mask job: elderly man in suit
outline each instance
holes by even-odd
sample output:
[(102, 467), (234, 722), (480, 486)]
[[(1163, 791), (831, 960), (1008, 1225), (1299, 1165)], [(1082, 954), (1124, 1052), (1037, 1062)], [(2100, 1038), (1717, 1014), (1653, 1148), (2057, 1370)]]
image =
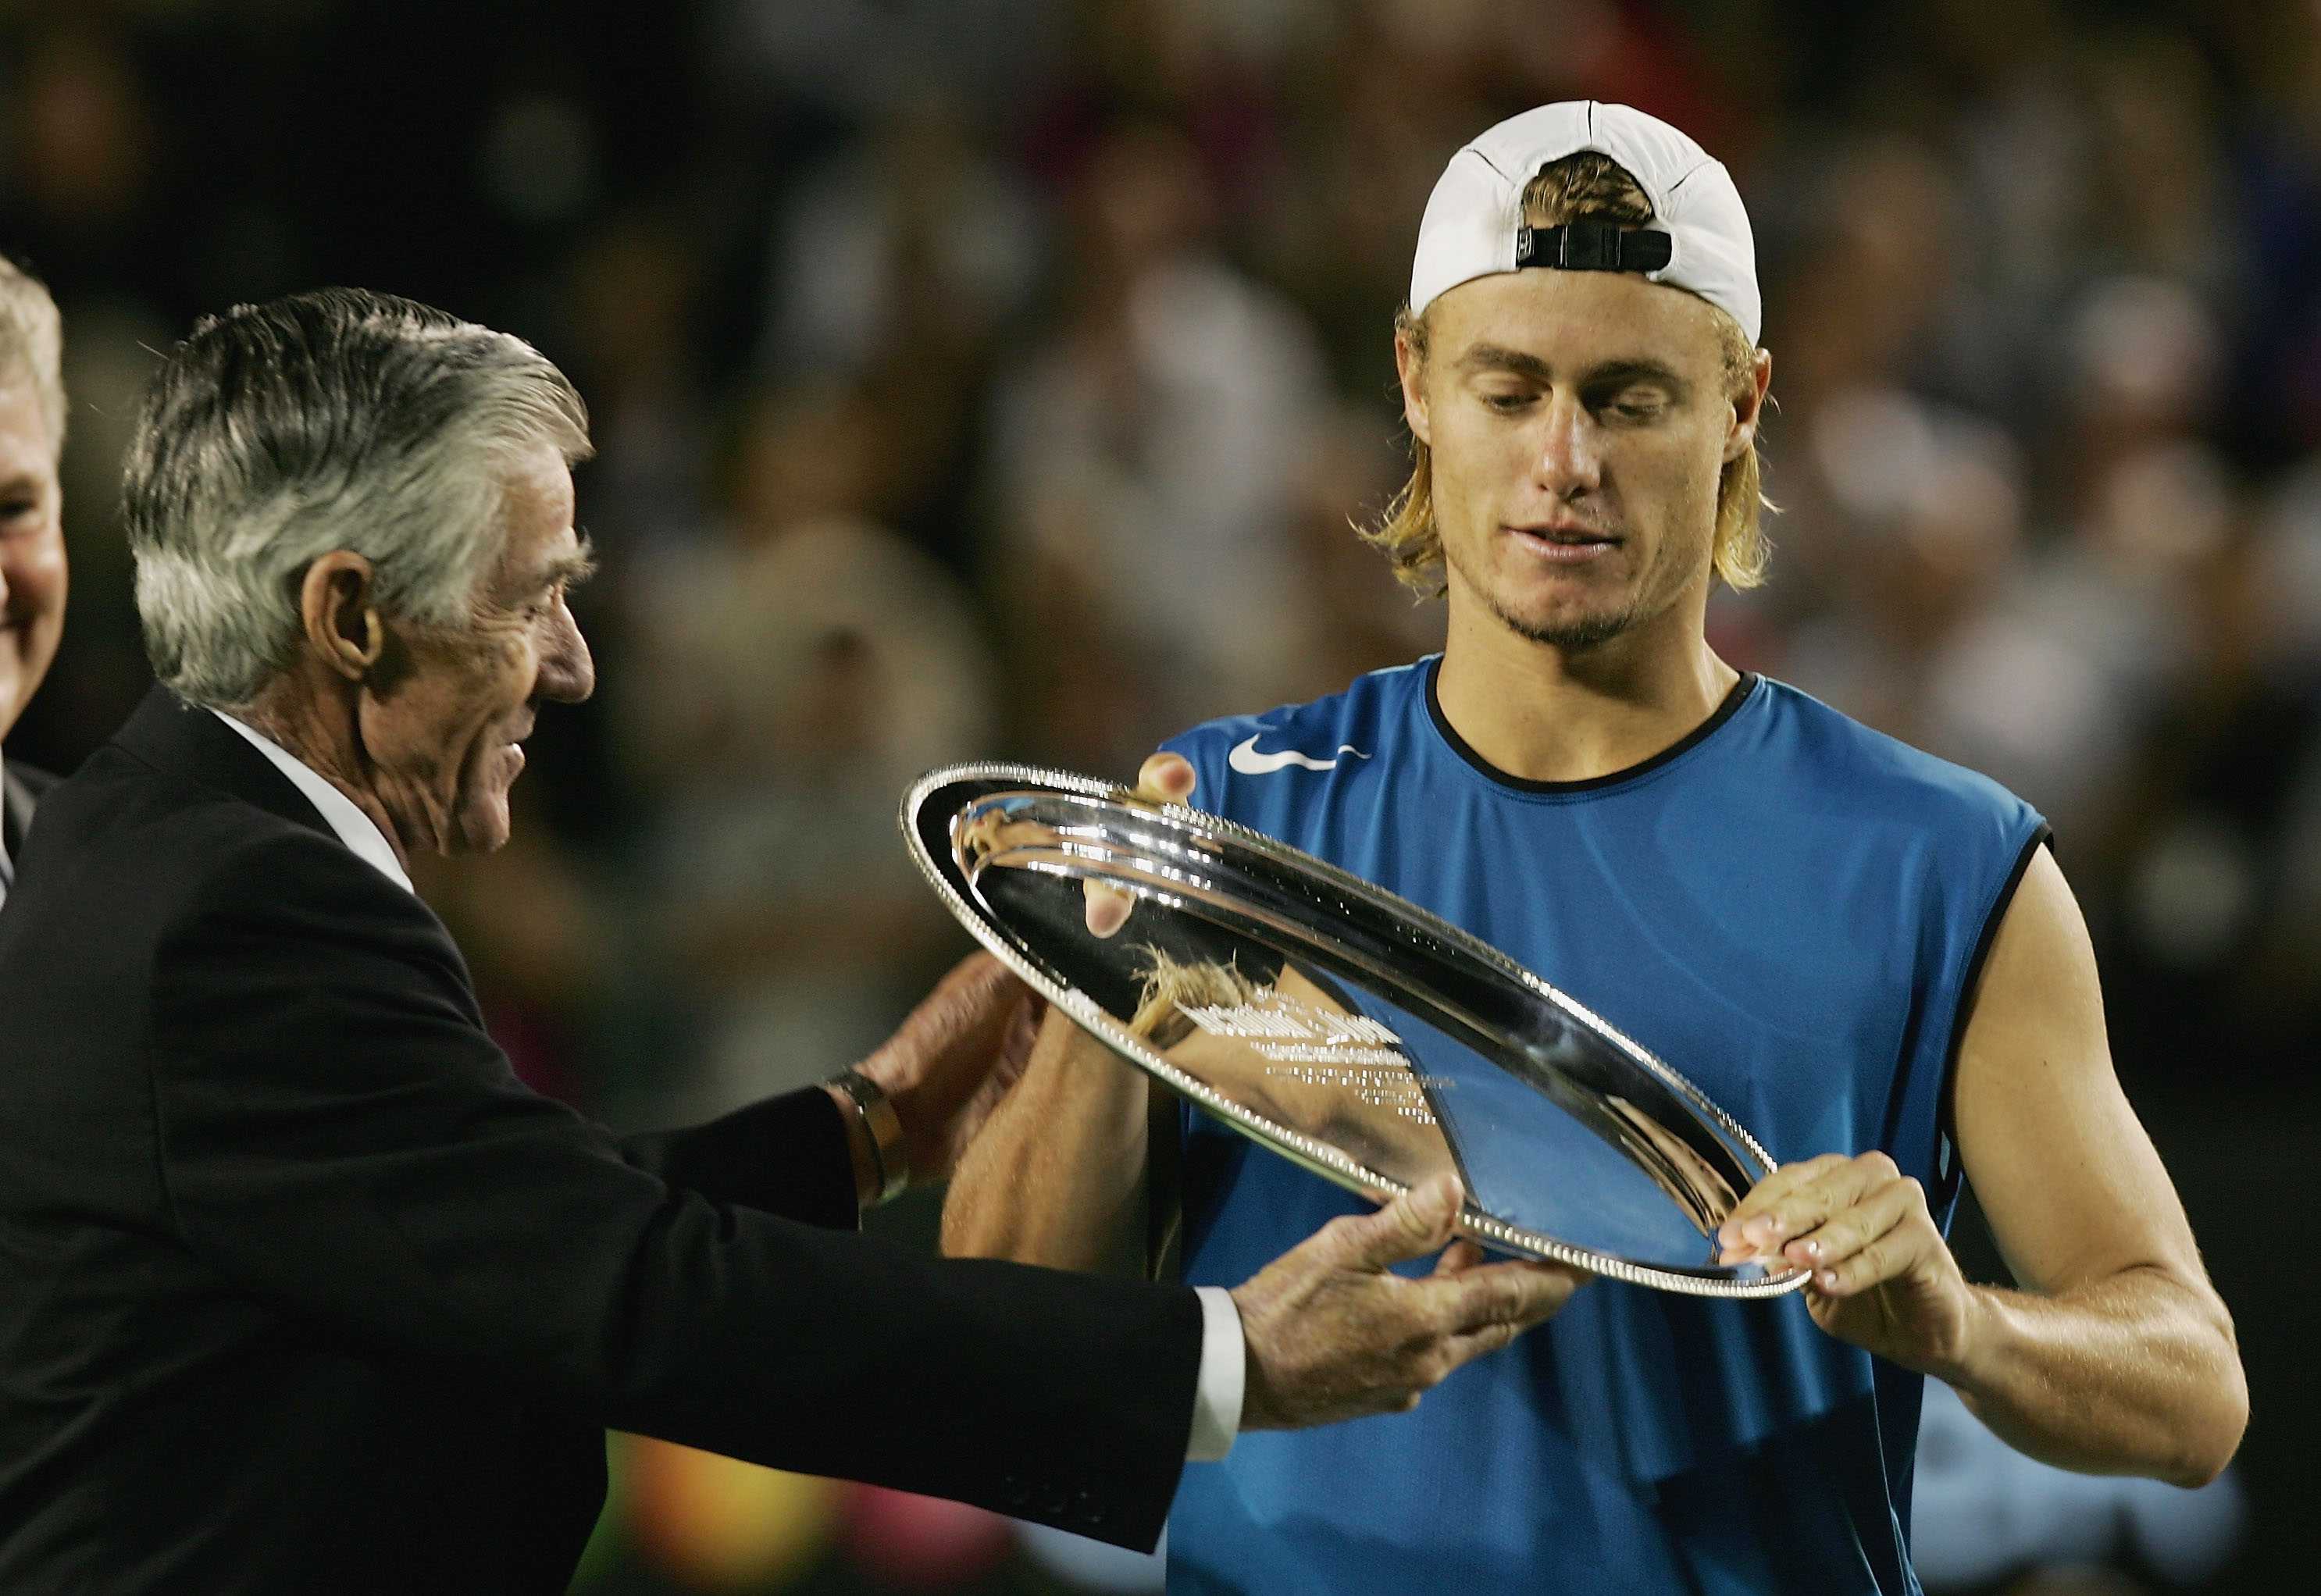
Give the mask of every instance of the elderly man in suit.
[(0, 902), (5, 902), (35, 803), (53, 778), (5, 757), (5, 740), (40, 685), (56, 653), (62, 630), (67, 582), (58, 467), (66, 426), (59, 313), (41, 281), (0, 256)]
[(1315, 1235), (1231, 1292), (1092, 1281), (1006, 1264), (916, 1258), (836, 1233), (906, 1180), (941, 1178), (1007, 1081), (1026, 994), (988, 959), (968, 960), (873, 1056), (833, 1082), (677, 1135), (621, 1140), (520, 1086), (483, 1029), (461, 957), (404, 873), (414, 851), (496, 847), (539, 703), (585, 698), (594, 666), (565, 600), (590, 561), (573, 528), (570, 465), (587, 451), (581, 403), (559, 371), (521, 340), (385, 295), (331, 290), (207, 320), (158, 375), (129, 454), (123, 500), (145, 636), (160, 685), (117, 736), (45, 801), (0, 936), (0, 1590), (561, 1591), (602, 1498), (601, 1427), (628, 1428), (778, 1465), (951, 1496), (1128, 1544), (1151, 1544), (1187, 1458), (1220, 1456), (1238, 1428), (1289, 1428), (1413, 1404), (1424, 1386), (1552, 1311), (1566, 1279), (1453, 1247), (1428, 1277), (1387, 1269), (1445, 1245), (1457, 1193), (1447, 1183)]

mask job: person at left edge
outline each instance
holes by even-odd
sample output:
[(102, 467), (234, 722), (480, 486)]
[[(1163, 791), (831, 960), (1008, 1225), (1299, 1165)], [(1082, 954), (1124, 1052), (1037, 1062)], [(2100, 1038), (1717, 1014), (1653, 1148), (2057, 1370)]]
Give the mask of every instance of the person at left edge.
[(44, 285), (0, 255), (0, 903), (5, 903), (36, 803), (54, 778), (5, 755), (5, 739), (34, 695), (56, 654), (63, 627), (68, 571), (61, 527), (61, 496), (58, 467), (64, 440), (66, 407), (61, 375), (61, 318)]
[(1227, 1292), (1091, 1282), (1033, 1268), (913, 1257), (836, 1229), (905, 1176), (939, 1178), (1012, 1076), (1010, 1028), (1029, 1038), (1025, 993), (985, 956), (968, 960), (856, 1071), (691, 1131), (623, 1142), (521, 1086), (484, 1030), (459, 951), (404, 875), (412, 852), (497, 847), (537, 703), (586, 698), (594, 664), (564, 598), (588, 562), (572, 523), (570, 463), (587, 453), (585, 410), (564, 376), (523, 341), (390, 296), (332, 289), (213, 317), (162, 363), (129, 450), (123, 499), (147, 646), (162, 685), (114, 738), (47, 795), (0, 920), (0, 1592), (562, 1591), (602, 1500), (607, 1424), (786, 1467), (954, 1498), (1130, 1545), (1151, 1545), (1185, 1464), (1222, 1455), (1238, 1428), (1293, 1428), (1395, 1408), (1553, 1310), (1569, 1284), (1531, 1266), (1465, 1261), (1407, 1280), (1388, 1265), (1444, 1248), (1459, 1196), (1452, 1183), (1324, 1228)]

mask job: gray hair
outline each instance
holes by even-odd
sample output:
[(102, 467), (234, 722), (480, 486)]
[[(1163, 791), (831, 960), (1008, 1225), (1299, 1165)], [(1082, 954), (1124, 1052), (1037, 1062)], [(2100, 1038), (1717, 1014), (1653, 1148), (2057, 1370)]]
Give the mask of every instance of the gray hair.
[(299, 583), (313, 560), (338, 549), (358, 553), (373, 565), (380, 608), (402, 619), (453, 628), (471, 622), (480, 587), (498, 554), (505, 467), (519, 454), (545, 443), (573, 463), (589, 455), (586, 406), (562, 373), (527, 342), (397, 296), (332, 288), (234, 309), (200, 322), (154, 376), (127, 454), (122, 503), (147, 652), (158, 678), (187, 702), (223, 709), (245, 708), (293, 658), (300, 629)]
[(47, 286), (4, 255), (0, 255), (0, 377), (22, 372), (32, 379), (47, 428), (53, 458), (61, 456), (67, 422), (67, 406), (61, 371), (61, 319)]

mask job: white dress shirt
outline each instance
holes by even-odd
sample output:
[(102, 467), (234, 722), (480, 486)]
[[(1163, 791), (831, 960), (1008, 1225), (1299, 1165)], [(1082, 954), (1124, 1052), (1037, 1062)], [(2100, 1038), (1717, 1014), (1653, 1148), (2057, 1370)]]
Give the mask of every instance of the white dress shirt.
[[(1246, 1343), (1236, 1307), (1224, 1287), (1196, 1287), (1204, 1317), (1203, 1343), (1187, 1460), (1203, 1462), (1223, 1460), (1236, 1439), (1244, 1401)], [(272, 740), (233, 717), (214, 710), (213, 713), (264, 755), (314, 806), (344, 846), (406, 891), (415, 891), (405, 870), (378, 825), (337, 787)], [(0, 853), (0, 900), (5, 900), (5, 858)]]
[(1204, 1312), (1205, 1332), (1188, 1459), (1193, 1462), (1220, 1461), (1228, 1454), (1237, 1436), (1243, 1407), (1246, 1356), (1245, 1338), (1236, 1306), (1226, 1288), (1206, 1286), (1196, 1288)]

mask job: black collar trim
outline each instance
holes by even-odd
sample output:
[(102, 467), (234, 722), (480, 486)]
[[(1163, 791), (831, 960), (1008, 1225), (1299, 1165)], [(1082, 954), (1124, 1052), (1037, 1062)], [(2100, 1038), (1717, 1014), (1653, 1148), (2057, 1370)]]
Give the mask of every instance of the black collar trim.
[(1480, 775), (1508, 790), (1536, 794), (1570, 794), (1599, 790), (1630, 782), (1668, 765), (1704, 741), (1732, 719), (1754, 691), (1761, 678), (1755, 673), (1743, 670), (1716, 709), (1707, 720), (1668, 748), (1633, 766), (1596, 777), (1567, 781), (1534, 780), (1508, 775), (1486, 760), (1452, 727), (1440, 704), (1437, 686), (1441, 659), (1439, 654), (1427, 664), (1424, 680), (1426, 709), (1433, 724), (1448, 746)]

